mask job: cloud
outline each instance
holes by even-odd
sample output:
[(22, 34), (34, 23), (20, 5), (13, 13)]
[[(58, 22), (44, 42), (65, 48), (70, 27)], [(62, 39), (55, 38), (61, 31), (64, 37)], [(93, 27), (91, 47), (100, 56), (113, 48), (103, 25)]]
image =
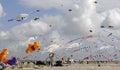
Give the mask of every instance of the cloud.
[[(62, 0), (58, 1), (52, 0), (48, 2), (47, 0), (42, 1), (40, 0), (35, 0), (37, 1), (32, 0), (30, 1), (26, 0), (22, 0), (21, 3), (23, 3), (25, 5), (35, 7), (40, 7), (45, 9), (49, 9), (54, 8), (59, 9), (64, 12), (66, 13), (66, 14), (63, 21), (65, 21), (58, 24), (60, 25), (58, 25), (60, 29), (63, 34), (69, 34), (67, 35), (71, 34), (74, 35), (72, 34), (77, 35), (75, 34), (85, 35), (89, 34), (89, 30), (92, 29), (94, 31), (95, 31), (95, 27), (92, 26), (94, 26), (91, 19), (89, 18), (94, 14), (96, 13), (94, 13), (95, 9), (95, 5), (94, 7), (93, 2), (96, 0), (92, 0), (86, 1), (88, 0), (82, 1), (84, 0), (79, 1), (75, 0), (77, 1), (73, 0), (68, 0), (64, 1)], [(72, 11), (70, 12), (67, 10), (71, 9)], [(48, 5), (45, 5), (46, 4)], [(84, 21), (85, 20), (87, 21)]]
[(3, 10), (3, 8), (1, 4), (0, 5), (0, 17), (4, 16), (5, 14)]
[[(5, 13), (1, 4), (0, 2), (0, 18), (6, 15), (6, 13)], [(0, 21), (0, 28), (2, 28), (2, 24), (3, 25)]]
[[(109, 10), (111, 11), (103, 12), (107, 14), (104, 20), (101, 24), (101, 25), (107, 27), (105, 28), (114, 29), (119, 29), (120, 27), (120, 23), (119, 25), (120, 21), (120, 9), (118, 8), (114, 8), (116, 9)], [(111, 26), (113, 27), (110, 27)]]
[[(55, 32), (52, 31), (54, 30), (58, 27), (55, 26), (58, 25), (63, 19), (62, 20), (61, 16), (57, 15), (59, 16), (52, 16), (46, 15), (42, 17), (40, 21), (34, 21), (32, 20), (29, 22), (22, 23), (16, 26), (14, 26), (8, 30), (1, 30), (0, 33), (0, 43), (1, 49), (4, 48), (8, 48), (10, 54), (8, 55), (10, 56), (14, 55), (23, 58), (21, 57), (25, 56), (25, 50), (27, 47), (28, 43), (33, 43), (35, 41), (39, 41), (41, 42), (41, 46), (45, 46), (40, 48), (43, 49), (44, 49), (44, 47), (49, 45), (51, 44), (51, 40), (57, 41), (58, 36), (60, 35)], [(48, 41), (47, 39), (48, 37)], [(14, 48), (14, 52), (13, 50)], [(18, 54), (20, 55), (17, 55)]]
[[(70, 53), (74, 50), (78, 49), (80, 50), (76, 53), (80, 53), (84, 54), (77, 56), (75, 51), (75, 56), (78, 58), (81, 56), (81, 59), (86, 56), (89, 56), (92, 49), (93, 52), (100, 47), (108, 45), (106, 46), (112, 46), (110, 45), (118, 46), (119, 44), (118, 36), (120, 35), (119, 28), (119, 22), (120, 13), (119, 8), (115, 8), (118, 6), (111, 6), (108, 8), (109, 5), (105, 3), (110, 2), (108, 1), (98, 0), (97, 6), (94, 2), (96, 0), (58, 0), (60, 1), (53, 0), (47, 1), (49, 0), (20, 0), (20, 3), (23, 5), (27, 5), (28, 7), (39, 8), (48, 9), (55, 8), (65, 13), (65, 15), (57, 15), (57, 14), (53, 16), (54, 15), (45, 15), (42, 17), (40, 17), (40, 21), (39, 22), (33, 21), (33, 20), (29, 22), (23, 23), (17, 26), (15, 26), (6, 31), (0, 31), (0, 45), (4, 47), (8, 47), (11, 53), (12, 52), (14, 55), (14, 52), (24, 55), (25, 53), (20, 51), (24, 51), (27, 46), (26, 47), (27, 44), (37, 40), (41, 41), (41, 51), (46, 51), (50, 52), (57, 51), (58, 54), (59, 52), (61, 56), (65, 53), (69, 55), (70, 54), (74, 54), (74, 53)], [(111, 25), (115, 27), (113, 29), (105, 28), (101, 28), (101, 25), (107, 26)], [(85, 39), (83, 38), (87, 36), (92, 34), (93, 38), (89, 39)], [(99, 3), (103, 3), (106, 6), (104, 10), (100, 7), (101, 4)], [(74, 39), (77, 39), (69, 44), (68, 42)], [(109, 32), (110, 33), (114, 33), (109, 37), (108, 36)], [(82, 46), (78, 44), (82, 42)], [(68, 50), (66, 51), (65, 52), (66, 46)], [(13, 48), (17, 51), (12, 51), (13, 49)], [(47, 55), (42, 54), (45, 56)], [(110, 1), (111, 2), (114, 0)], [(80, 38), (78, 39), (75, 38)]]
[[(42, 35), (48, 31), (49, 31), (49, 27), (46, 23), (42, 22), (35, 22), (31, 21), (31, 22), (20, 24), (22, 25), (15, 26), (9, 30), (7, 31), (0, 31), (0, 43), (2, 47), (0, 48), (5, 47), (7, 47), (10, 51), (11, 54), (16, 53), (14, 52), (21, 53), (25, 53), (20, 51), (22, 51), (26, 50), (24, 49), (27, 48), (27, 44), (30, 43), (31, 43), (36, 40), (40, 38)], [(35, 38), (35, 40), (33, 39), (30, 38)], [(14, 51), (12, 51), (13, 49), (14, 47)]]
[(105, 0), (107, 1), (103, 0), (97, 0), (98, 4), (97, 2), (97, 9), (96, 7), (97, 11), (98, 12), (100, 12), (98, 13), (110, 10), (116, 8), (120, 8), (120, 3), (119, 5), (120, 0)]
[(20, 4), (25, 5), (30, 7), (34, 7), (37, 8), (35, 7), (40, 8), (48, 9), (51, 8), (65, 8), (61, 6), (67, 6), (67, 7), (71, 5), (72, 5), (73, 2), (70, 0), (64, 0), (66, 1), (62, 0), (58, 0), (60, 1), (52, 0), (51, 1), (43, 0), (45, 1), (41, 0), (30, 0), (32, 1), (26, 0), (21, 0), (20, 3)]

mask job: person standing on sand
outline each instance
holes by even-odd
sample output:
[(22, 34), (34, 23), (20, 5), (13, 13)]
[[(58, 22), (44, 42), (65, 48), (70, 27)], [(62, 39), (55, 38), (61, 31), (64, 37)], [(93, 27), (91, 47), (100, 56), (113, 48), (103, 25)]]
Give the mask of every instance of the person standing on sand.
[(4, 70), (6, 67), (6, 65), (2, 62), (0, 62), (0, 70)]
[(49, 65), (52, 66), (53, 66), (53, 59), (55, 55), (54, 53), (50, 53), (48, 58), (47, 59), (47, 60), (50, 59), (50, 61)]
[(49, 55), (50, 61), (50, 65), (53, 66), (53, 61), (54, 53), (50, 53)]
[(62, 63), (64, 63), (64, 57), (61, 58)]

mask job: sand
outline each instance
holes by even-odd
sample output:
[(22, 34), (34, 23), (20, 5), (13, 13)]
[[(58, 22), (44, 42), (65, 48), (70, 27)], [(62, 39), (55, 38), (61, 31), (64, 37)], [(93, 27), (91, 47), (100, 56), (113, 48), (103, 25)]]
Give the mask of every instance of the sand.
[[(52, 66), (41, 66), (43, 65), (39, 66), (35, 66), (34, 64), (30, 64), (27, 66), (23, 65), (23, 68), (19, 68), (15, 66), (16, 67), (7, 67), (5, 70), (120, 70), (120, 63), (116, 64), (117, 63), (106, 63), (100, 64), (100, 66), (97, 65), (99, 64), (86, 64), (72, 63), (74, 64), (61, 66), (55, 67), (57, 66), (50, 67)], [(26, 63), (26, 65), (27, 65), (27, 64)], [(14, 68), (15, 69), (13, 69), (13, 68)]]

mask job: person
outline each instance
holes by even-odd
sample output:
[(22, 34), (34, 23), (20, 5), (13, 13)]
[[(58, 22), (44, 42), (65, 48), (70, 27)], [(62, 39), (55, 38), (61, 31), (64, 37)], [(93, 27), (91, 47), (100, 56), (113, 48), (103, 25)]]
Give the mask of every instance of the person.
[(64, 57), (61, 58), (62, 63), (64, 63)]
[(54, 53), (50, 53), (49, 55), (50, 61), (50, 66), (53, 66), (53, 61)]
[(69, 64), (74, 63), (73, 55), (70, 55), (67, 59), (67, 63)]
[(2, 62), (0, 62), (0, 70), (4, 70), (6, 67), (6, 65)]
[(50, 60), (49, 63), (50, 66), (53, 66), (53, 59), (55, 54), (54, 53), (50, 53), (48, 58), (46, 59), (47, 63), (49, 62), (47, 60), (49, 59)]

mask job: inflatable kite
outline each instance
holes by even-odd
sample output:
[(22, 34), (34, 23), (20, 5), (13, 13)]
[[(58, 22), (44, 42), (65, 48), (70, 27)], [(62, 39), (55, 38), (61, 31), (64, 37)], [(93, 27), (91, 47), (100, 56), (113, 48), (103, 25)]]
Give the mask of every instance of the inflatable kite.
[(40, 50), (40, 42), (34, 42), (34, 44), (28, 44), (28, 47), (25, 51), (26, 53), (30, 53), (35, 51), (36, 50)]
[(0, 62), (4, 61), (4, 59), (5, 61), (8, 55), (8, 51), (5, 47), (0, 54)]
[(18, 62), (17, 61), (16, 57), (13, 57), (9, 60), (4, 61), (5, 64), (14, 65)]

